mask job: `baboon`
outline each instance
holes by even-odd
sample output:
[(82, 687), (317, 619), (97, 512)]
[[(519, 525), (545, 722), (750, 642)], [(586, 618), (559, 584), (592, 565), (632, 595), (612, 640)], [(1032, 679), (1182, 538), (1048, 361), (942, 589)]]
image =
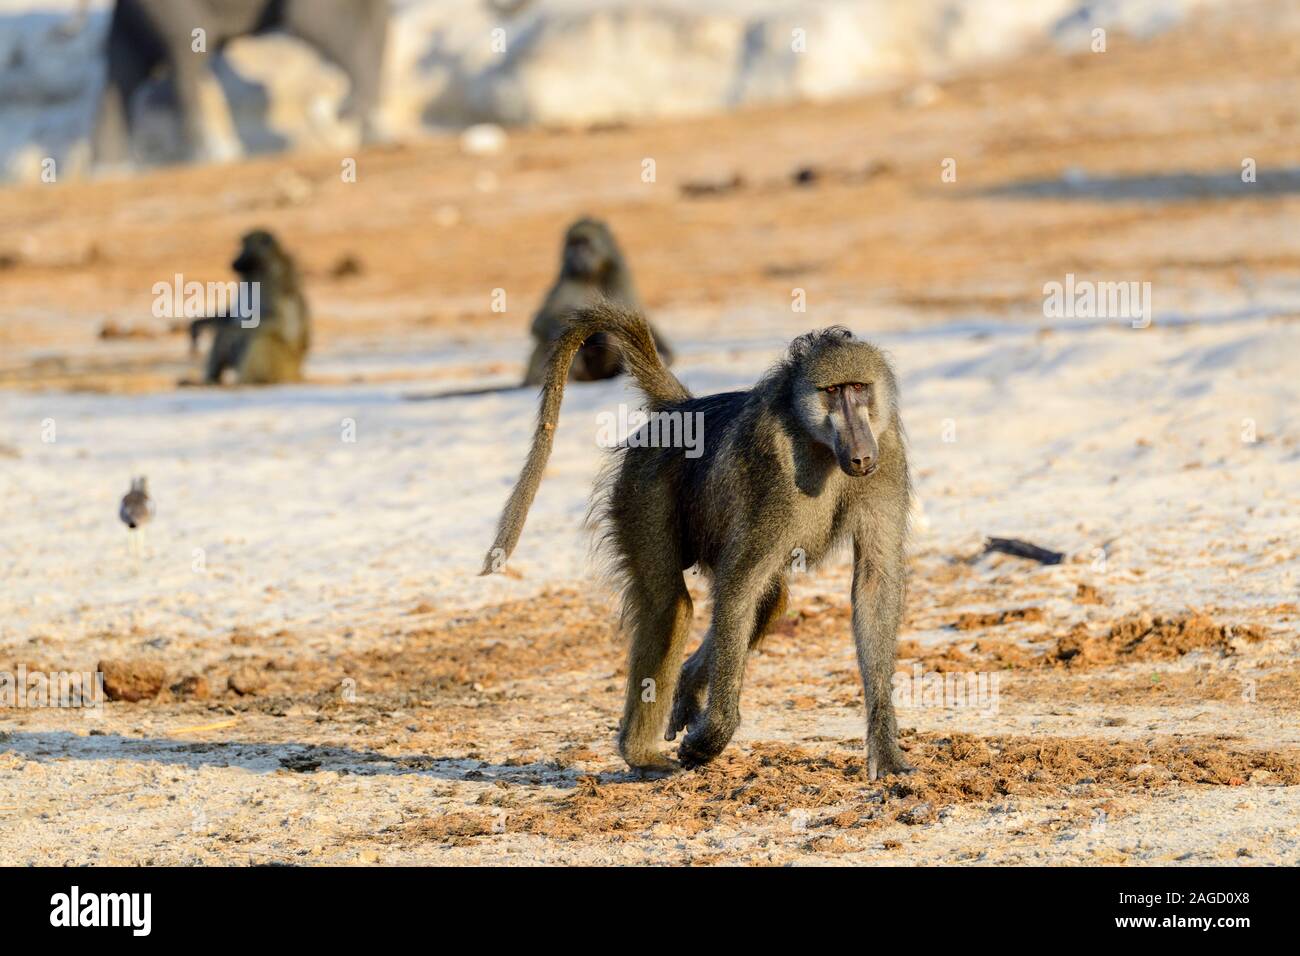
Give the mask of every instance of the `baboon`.
[[(308, 42), (348, 74), (352, 86), (342, 113), (361, 118), (363, 138), (378, 138), (377, 116), (389, 11), (385, 0), (116, 0), (107, 36), (107, 75), (93, 135), (93, 150), (96, 163), (115, 163), (129, 159), (131, 131), (131, 104), (136, 91), (163, 65), (171, 69), (189, 158), (221, 158), (227, 147), (217, 141), (204, 115), (203, 87), (214, 83), (208, 58), (237, 37), (282, 29)], [(198, 44), (195, 31), (202, 29), (203, 44)]]
[[(584, 218), (573, 223), (565, 234), (559, 275), (532, 323), (531, 334), (535, 343), (523, 385), (536, 386), (543, 382), (547, 359), (554, 344), (564, 330), (567, 318), (573, 310), (606, 301), (640, 312), (642, 308), (628, 266), (608, 226), (600, 220)], [(603, 333), (597, 333), (584, 342), (570, 370), (570, 378), (577, 381), (593, 381), (615, 377), (623, 371), (623, 362), (618, 350)], [(667, 365), (672, 363), (672, 353), (664, 339), (652, 329), (655, 343)]]
[[(505, 507), (482, 573), (497, 571), (516, 546), (550, 454), (568, 367), (583, 341), (602, 332), (619, 346), (654, 419), (698, 413), (706, 439), (698, 457), (687, 457), (681, 449), (630, 440), (616, 452), (598, 486), (592, 509), (623, 585), (622, 620), (631, 637), (625, 708), (619, 736), (620, 752), (631, 767), (652, 772), (672, 768), (656, 742), (688, 730), (678, 749), (680, 765), (689, 768), (710, 761), (725, 748), (740, 720), (739, 700), (747, 651), (778, 621), (786, 605), (786, 577), (798, 558), (810, 566), (825, 558), (839, 542), (853, 542), (852, 627), (866, 702), (869, 777), (910, 771), (899, 745), (890, 685), (904, 600), (904, 548), (908, 525), (910, 481), (894, 373), (882, 352), (837, 326), (795, 338), (786, 355), (751, 389), (696, 398), (663, 366), (644, 318), (613, 306), (599, 305), (572, 314), (546, 365), (537, 429), (520, 477)], [(682, 572), (696, 565), (711, 581), (713, 620), (699, 650), (681, 667), (693, 606)]]
[(259, 308), (256, 325), (244, 328), (245, 316), (227, 314), (197, 319), (190, 324), (191, 351), (195, 350), (202, 331), (210, 326), (215, 333), (205, 370), (204, 384), (220, 384), (224, 373), (233, 368), (240, 384), (273, 384), (300, 380), (303, 360), (310, 345), (310, 319), (295, 263), (270, 233), (264, 230), (254, 230), (243, 237), (241, 251), (232, 264), (242, 283), (257, 283)]

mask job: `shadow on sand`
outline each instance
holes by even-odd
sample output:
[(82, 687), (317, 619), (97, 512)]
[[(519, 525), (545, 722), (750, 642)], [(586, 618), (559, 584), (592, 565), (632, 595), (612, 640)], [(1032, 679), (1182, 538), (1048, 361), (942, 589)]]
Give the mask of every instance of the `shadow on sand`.
[[(128, 737), (116, 734), (81, 735), (65, 731), (41, 733), (11, 732), (0, 744), (0, 752), (10, 752), (38, 763), (66, 760), (107, 760), (189, 767), (236, 767), (253, 773), (273, 773), (284, 769), (306, 773), (332, 771), (360, 776), (421, 775), (452, 781), (480, 780), (535, 785), (541, 782), (560, 789), (571, 789), (592, 771), (541, 763), (515, 765), (495, 764), (464, 757), (443, 757), (418, 754), (392, 756), (368, 750), (287, 742), (187, 741), (179, 739)], [(601, 773), (601, 779), (610, 782), (640, 779), (631, 771), (624, 769), (615, 774)]]
[(1275, 169), (1260, 168), (1256, 171), (1255, 182), (1242, 182), (1242, 169), (1216, 173), (1171, 172), (1112, 176), (1066, 175), (1059, 178), (1022, 180), (978, 190), (966, 195), (985, 198), (1167, 203), (1211, 199), (1258, 199), (1300, 193), (1300, 167), (1284, 167)]

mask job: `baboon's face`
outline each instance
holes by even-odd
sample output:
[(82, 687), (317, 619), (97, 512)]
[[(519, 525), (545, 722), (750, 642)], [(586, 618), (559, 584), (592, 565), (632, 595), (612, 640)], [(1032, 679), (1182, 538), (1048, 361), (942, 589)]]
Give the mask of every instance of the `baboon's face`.
[(562, 258), (562, 270), (565, 276), (586, 280), (594, 280), (600, 277), (615, 259), (613, 241), (604, 225), (584, 221), (572, 227), (567, 233)]
[(260, 230), (248, 233), (243, 239), (240, 253), (232, 263), (232, 268), (241, 275), (260, 274), (268, 274), (278, 269), (282, 255), (276, 240), (266, 231)]
[(823, 354), (810, 357), (796, 383), (796, 408), (810, 435), (833, 452), (841, 470), (851, 477), (868, 477), (877, 471), (880, 453), (877, 437), (889, 426), (892, 379), (882, 358), (874, 348), (864, 343), (855, 342), (836, 347)]

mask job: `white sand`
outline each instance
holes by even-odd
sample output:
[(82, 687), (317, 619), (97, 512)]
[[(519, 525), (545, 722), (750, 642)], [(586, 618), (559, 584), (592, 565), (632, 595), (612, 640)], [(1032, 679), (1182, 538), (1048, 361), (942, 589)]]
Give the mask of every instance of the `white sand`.
[[(523, 457), (533, 421), (534, 397), (524, 392), (426, 402), (404, 401), (412, 385), (287, 388), (136, 396), (0, 393), (0, 442), (19, 454), (0, 461), (0, 490), (7, 504), (0, 554), (0, 643), (10, 649), (39, 634), (94, 657), (95, 635), (136, 626), (166, 634), (207, 635), (286, 622), (327, 635), (364, 622), (397, 602), (422, 600), (442, 609), (493, 603), (589, 575), (588, 535), (578, 528), (602, 453), (596, 445), (597, 413), (637, 399), (623, 382), (577, 385), (569, 390), (551, 465), (513, 564), (522, 577), (475, 577), (498, 512)], [(1111, 320), (1041, 335), (1020, 326), (957, 327), (871, 336), (890, 351), (902, 376), (904, 419), (911, 438), (914, 474), (929, 526), (914, 541), (919, 549), (970, 554), (986, 535), (1021, 536), (1090, 562), (1106, 554), (1097, 574), (1123, 606), (1262, 605), (1296, 597), (1300, 446), (1292, 425), (1300, 394), (1300, 326), (1246, 313), (1247, 318), (1156, 324), (1144, 331)], [(778, 352), (777, 334), (683, 340), (683, 381), (700, 394), (748, 383)], [(148, 475), (158, 511), (143, 561), (129, 559), (116, 505), (136, 473)], [(453, 348), (396, 361), (456, 364)], [(348, 357), (324, 357), (316, 367), (324, 372), (348, 369)], [(502, 359), (524, 352), (522, 339), (494, 346)], [(792, 331), (836, 318), (809, 315), (789, 324)], [(44, 421), (54, 422), (55, 442), (42, 443)], [(348, 419), (355, 421), (355, 443), (342, 440)], [(956, 441), (943, 441), (949, 419)]]

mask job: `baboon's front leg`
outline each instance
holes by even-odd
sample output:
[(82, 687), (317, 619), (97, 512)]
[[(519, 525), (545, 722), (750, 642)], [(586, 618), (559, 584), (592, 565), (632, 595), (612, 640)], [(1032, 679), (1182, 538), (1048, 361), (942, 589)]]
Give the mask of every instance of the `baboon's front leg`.
[[(677, 733), (697, 724), (704, 707), (712, 648), (713, 635), (710, 629), (700, 646), (683, 666), (674, 697), (673, 709), (665, 736), (665, 740), (675, 740)], [(747, 650), (752, 651), (766, 634), (770, 632), (780, 620), (787, 606), (788, 592), (784, 580), (778, 578), (771, 585), (759, 607), (753, 632)]]
[(712, 629), (706, 633), (700, 645), (683, 666), (675, 691), (672, 710), (664, 737), (666, 741), (676, 740), (677, 734), (695, 725), (703, 711), (708, 681), (708, 670), (711, 657), (712, 635)]
[(901, 625), (904, 589), (904, 573), (901, 546), (884, 556), (877, 549), (869, 551), (856, 541), (852, 602), (852, 623), (858, 662), (866, 699), (868, 765), (870, 780), (893, 773), (907, 773), (912, 771), (897, 743), (897, 726), (891, 691), (891, 683), (895, 662), (897, 634)]
[(753, 569), (728, 572), (720, 570), (715, 580), (715, 596), (708, 665), (708, 699), (704, 715), (685, 737), (679, 749), (679, 759), (687, 769), (708, 762), (722, 752), (740, 722), (739, 702), (747, 653), (758, 622), (759, 605), (766, 594), (763, 584), (770, 576)]
[(619, 741), (620, 752), (631, 768), (669, 770), (673, 763), (657, 749), (673, 697), (682, 655), (692, 619), (692, 601), (679, 574), (675, 586), (651, 587), (639, 581), (633, 582), (626, 596), (632, 629), (624, 714)]

